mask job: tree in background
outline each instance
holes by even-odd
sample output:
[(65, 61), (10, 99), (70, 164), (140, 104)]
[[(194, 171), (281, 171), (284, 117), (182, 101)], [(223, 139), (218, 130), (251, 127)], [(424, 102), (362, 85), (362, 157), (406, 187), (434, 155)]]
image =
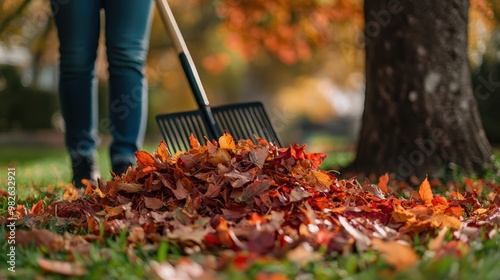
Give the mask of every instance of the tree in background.
[(379, 173), (394, 172), (404, 177), (412, 175), (423, 176), (427, 174), (439, 176), (457, 166), (466, 173), (481, 173), (491, 162), (491, 147), (485, 135), (478, 112), (471, 81), (471, 75), (467, 53), (469, 0), (434, 1), (430, 0), (413, 1), (379, 0), (365, 1), (364, 12), (365, 17), (366, 85), (365, 107), (362, 120), (362, 126), (355, 160), (351, 170)]
[[(366, 69), (366, 85), (365, 106), (355, 161), (347, 170), (370, 173), (394, 172), (403, 177), (433, 175), (440, 176), (450, 170), (459, 168), (466, 173), (481, 172), (491, 164), (491, 147), (485, 135), (478, 112), (473, 89), (467, 49), (468, 35), (469, 1), (461, 0), (447, 1), (369, 0), (364, 2)], [(345, 20), (358, 15), (359, 1), (252, 1), (246, 2), (226, 0), (222, 13), (228, 27), (237, 31), (235, 42), (245, 41), (244, 49), (246, 55), (252, 57), (262, 48), (273, 54), (285, 63), (291, 64), (306, 58), (311, 51), (311, 46), (320, 48), (331, 41), (331, 36), (336, 36), (327, 27), (329, 22)], [(488, 2), (481, 0), (474, 0), (474, 13), (489, 14)]]

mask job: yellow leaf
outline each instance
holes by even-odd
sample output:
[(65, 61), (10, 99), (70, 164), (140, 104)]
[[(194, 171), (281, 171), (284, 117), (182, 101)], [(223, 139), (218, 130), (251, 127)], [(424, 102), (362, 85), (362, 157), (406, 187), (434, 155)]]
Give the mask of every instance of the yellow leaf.
[(415, 214), (412, 213), (404, 209), (401, 205), (397, 204), (396, 204), (392, 213), (392, 217), (395, 221), (400, 222), (415, 222), (416, 220)]
[(461, 221), (457, 218), (453, 216), (443, 215), (434, 215), (436, 216), (432, 216), (429, 220), (437, 222), (440, 228), (446, 227), (451, 229), (454, 230), (458, 230), (461, 226)]
[(71, 201), (79, 198), (79, 194), (77, 189), (76, 188), (76, 187), (71, 184), (65, 187), (63, 194), (63, 200), (69, 200)]
[(419, 195), (422, 201), (426, 204), (432, 204), (432, 201), (434, 197), (432, 192), (431, 187), (428, 181), (428, 180), (427, 176), (420, 186), (419, 191)]
[(226, 132), (226, 133), (219, 138), (219, 144), (220, 148), (225, 149), (235, 149), (236, 147), (235, 142), (233, 138), (230, 134)]
[(483, 208), (479, 208), (473, 211), (474, 216), (475, 215), (479, 215), (483, 214), (489, 210)]

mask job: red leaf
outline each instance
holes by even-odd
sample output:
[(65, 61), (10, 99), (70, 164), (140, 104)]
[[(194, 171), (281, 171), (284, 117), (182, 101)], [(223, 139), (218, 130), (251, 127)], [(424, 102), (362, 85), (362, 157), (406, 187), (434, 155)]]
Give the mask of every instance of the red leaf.
[(34, 204), (29, 212), (29, 214), (37, 214), (44, 210), (43, 203), (43, 202), (44, 201), (40, 200), (35, 204)]

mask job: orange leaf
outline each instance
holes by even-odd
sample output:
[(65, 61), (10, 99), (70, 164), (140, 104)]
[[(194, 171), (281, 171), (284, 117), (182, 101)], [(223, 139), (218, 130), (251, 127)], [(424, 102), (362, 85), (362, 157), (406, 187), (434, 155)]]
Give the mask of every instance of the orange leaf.
[(465, 197), (461, 194), (455, 191), (453, 191), (449, 193), (450, 196), (456, 198), (458, 200), (465, 200)]
[(235, 149), (236, 147), (235, 142), (233, 138), (230, 134), (226, 132), (226, 133), (219, 138), (219, 144), (220, 148), (225, 149)]
[(427, 177), (425, 179), (420, 186), (419, 191), (419, 195), (422, 201), (426, 204), (432, 204), (432, 201), (434, 197)]
[(143, 150), (135, 152), (135, 155), (137, 159), (138, 168), (141, 169), (142, 169), (148, 166), (153, 166), (155, 162), (155, 161), (152, 155), (145, 151), (141, 151)]
[(372, 243), (376, 250), (380, 252), (387, 263), (391, 265), (397, 270), (402, 270), (414, 266), (417, 262), (419, 258), (418, 256), (412, 248), (395, 241), (385, 241), (378, 239), (373, 239)]
[(387, 193), (387, 185), (389, 180), (389, 176), (388, 173), (385, 173), (385, 174), (379, 177), (378, 187), (384, 194)]
[(446, 209), (444, 213), (448, 215), (450, 215), (458, 218), (462, 216), (463, 214), (463, 210), (462, 208), (457, 206), (453, 206)]
[(158, 147), (156, 151), (157, 155), (158, 155), (161, 162), (166, 163), (171, 157), (171, 155), (165, 142), (162, 140)]
[(440, 205), (444, 205), (447, 206), (448, 204), (447, 200), (443, 197), (441, 196), (437, 196), (433, 198), (431, 202), (434, 206)]
[(189, 139), (191, 149), (198, 148), (200, 147), (200, 144), (196, 137), (192, 134), (190, 134)]

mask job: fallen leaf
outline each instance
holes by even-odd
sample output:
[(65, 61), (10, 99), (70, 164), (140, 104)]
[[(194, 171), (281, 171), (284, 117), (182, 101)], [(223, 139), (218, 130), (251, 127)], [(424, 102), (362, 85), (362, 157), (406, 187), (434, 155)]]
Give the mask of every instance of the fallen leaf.
[(265, 167), (264, 166), (264, 164), (269, 154), (269, 151), (267, 147), (260, 147), (250, 151), (249, 157), (252, 163), (253, 163), (261, 168)]
[(226, 133), (219, 138), (219, 145), (221, 149), (231, 149), (231, 150), (236, 148), (235, 142), (233, 138), (230, 134), (226, 132)]
[(271, 186), (271, 180), (267, 180), (265, 179), (263, 180), (257, 179), (244, 188), (242, 193), (238, 200), (244, 202), (245, 202), (254, 197), (257, 196), (266, 190)]
[(77, 263), (68, 262), (62, 261), (49, 260), (41, 258), (37, 260), (39, 265), (44, 271), (53, 273), (60, 274), (67, 276), (83, 276), (87, 274), (86, 270), (81, 264)]
[(152, 155), (145, 151), (140, 150), (140, 151), (135, 152), (135, 155), (137, 160), (137, 164), (139, 169), (142, 169), (149, 166), (154, 166), (155, 162), (155, 160)]
[(162, 140), (159, 145), (156, 151), (156, 153), (158, 156), (161, 162), (165, 163), (169, 162), (168, 161), (171, 157), (171, 155), (165, 142), (165, 141)]
[(419, 258), (418, 256), (412, 248), (406, 245), (404, 245), (396, 241), (384, 241), (380, 239), (373, 239), (372, 242), (374, 248), (382, 254), (382, 256), (386, 262), (394, 267), (398, 271), (402, 270), (407, 269), (413, 266), (418, 262)]
[(144, 197), (144, 200), (146, 208), (150, 209), (155, 210), (162, 208), (164, 206), (162, 200), (158, 199), (159, 198), (149, 197)]
[(43, 200), (39, 200), (36, 204), (33, 205), (31, 209), (28, 213), (29, 214), (37, 214), (44, 210), (43, 204)]
[(197, 138), (192, 134), (190, 134), (189, 138), (190, 148), (192, 149), (199, 148), (200, 146), (200, 144)]
[(377, 185), (380, 190), (385, 194), (387, 193), (387, 185), (389, 180), (389, 176), (388, 173), (385, 173), (385, 174), (379, 177), (379, 181)]
[(435, 215), (430, 218), (431, 221), (436, 221), (439, 225), (440, 228), (447, 227), (453, 230), (458, 230), (461, 226), (461, 221), (455, 217), (446, 215)]
[(419, 190), (419, 194), (420, 198), (426, 205), (431, 204), (434, 197), (427, 177), (425, 179), (420, 186)]
[(444, 227), (439, 231), (438, 236), (437, 236), (429, 241), (428, 248), (429, 250), (434, 251), (438, 250), (439, 249), (443, 246), (443, 243), (445, 236), (449, 229), (446, 227)]
[(64, 247), (64, 241), (62, 237), (48, 230), (42, 229), (33, 229), (28, 231), (24, 231), (20, 230), (16, 231), (16, 245), (29, 245), (33, 243), (36, 247), (43, 247), (47, 248), (50, 252), (57, 252), (61, 251)]
[(404, 209), (401, 205), (397, 204), (394, 206), (394, 210), (391, 215), (393, 219), (397, 222), (405, 223), (408, 222), (415, 222), (416, 220), (416, 215)]
[(63, 194), (63, 199), (66, 200), (72, 201), (77, 199), (79, 196), (78, 189), (77, 191), (76, 187), (71, 184), (65, 187)]

